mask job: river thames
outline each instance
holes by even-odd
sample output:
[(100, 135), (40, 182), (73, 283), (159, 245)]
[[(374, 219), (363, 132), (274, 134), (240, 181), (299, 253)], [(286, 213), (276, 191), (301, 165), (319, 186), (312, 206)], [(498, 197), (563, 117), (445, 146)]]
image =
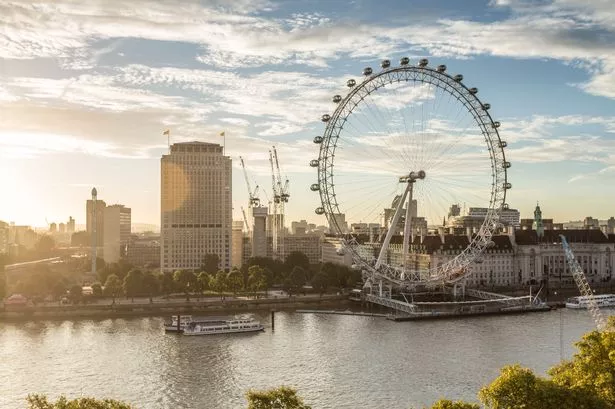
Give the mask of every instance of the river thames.
[[(585, 332), (595, 327), (587, 311), (558, 310), (531, 314), (417, 322), (393, 322), (383, 318), (277, 312), (275, 323), (275, 331), (271, 331), (269, 315), (259, 317), (266, 326), (265, 333), (189, 337), (163, 333), (163, 318), (142, 318), (11, 323), (0, 323), (0, 376), (1, 382), (0, 407), (4, 409), (26, 408), (25, 399), (28, 393), (41, 393), (53, 397), (64, 394), (71, 398), (83, 396), (106, 397), (124, 400), (142, 409), (191, 408), (243, 408), (247, 406), (244, 395), (248, 389), (288, 385), (297, 387), (301, 396), (315, 408), (419, 408), (441, 398), (475, 400), (479, 387), (497, 376), (500, 366), (518, 362), (542, 374), (562, 357), (569, 358), (574, 352), (573, 344)], [(615, 310), (604, 310), (607, 315)]]

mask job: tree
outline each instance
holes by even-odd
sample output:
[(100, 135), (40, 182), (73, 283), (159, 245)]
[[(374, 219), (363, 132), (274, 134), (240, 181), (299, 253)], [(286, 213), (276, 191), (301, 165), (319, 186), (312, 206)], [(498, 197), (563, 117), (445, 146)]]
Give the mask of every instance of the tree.
[(221, 270), (216, 273), (215, 277), (212, 281), (211, 286), (214, 291), (220, 294), (224, 292), (227, 288), (227, 286), (226, 273)]
[(202, 293), (210, 289), (210, 281), (211, 277), (209, 273), (208, 273), (204, 271), (201, 271), (197, 277), (197, 280), (200, 292)]
[(446, 400), (442, 399), (433, 404), (430, 409), (480, 409), (479, 405), (460, 401), (454, 401)]
[(128, 404), (116, 400), (108, 399), (99, 400), (92, 398), (81, 398), (70, 400), (62, 396), (55, 402), (49, 402), (46, 396), (40, 395), (28, 395), (27, 400), (29, 409), (131, 409), (132, 407)]
[(517, 365), (503, 367), (499, 376), (489, 385), (481, 389), (478, 396), (488, 408), (499, 409), (533, 408), (540, 409), (606, 409), (612, 406), (586, 390), (580, 389), (570, 389), (559, 385), (550, 380), (544, 379), (535, 375), (530, 369), (524, 368)]
[(298, 291), (307, 281), (306, 272), (301, 266), (295, 266), (288, 277), (285, 281), (285, 286), (288, 292), (290, 293), (294, 291)]
[(153, 303), (153, 295), (157, 294), (159, 290), (159, 280), (152, 272), (148, 272), (143, 275), (142, 280), (142, 288), (144, 293), (148, 295), (150, 303)]
[(599, 397), (609, 404), (609, 407), (615, 407), (615, 316), (611, 316), (606, 329), (602, 331), (593, 331), (584, 335), (582, 339), (575, 344), (579, 350), (570, 361), (565, 361), (549, 370), (549, 374), (555, 384), (569, 389), (586, 391), (591, 394)]
[(291, 251), (287, 256), (284, 262), (284, 268), (288, 271), (292, 271), (295, 267), (299, 267), (303, 268), (306, 272), (309, 270), (310, 266), (309, 260), (307, 256), (303, 252), (297, 251)]
[(117, 296), (119, 296), (122, 290), (122, 283), (117, 275), (112, 274), (107, 277), (104, 288), (104, 293), (108, 296), (112, 296), (112, 304), (115, 304), (115, 300)]
[(304, 404), (302, 399), (298, 396), (293, 388), (282, 386), (281, 387), (262, 391), (258, 391), (250, 390), (246, 395), (248, 402), (248, 409), (311, 409), (311, 407)]
[(132, 302), (134, 302), (134, 297), (140, 295), (142, 291), (142, 286), (143, 276), (142, 272), (138, 269), (131, 269), (128, 273), (124, 279), (123, 283), (123, 287), (126, 297), (130, 297)]
[(201, 270), (202, 270), (208, 273), (213, 274), (218, 270), (220, 262), (220, 257), (216, 254), (206, 254), (203, 259), (202, 261), (202, 265)]
[(159, 276), (160, 286), (161, 291), (164, 295), (168, 296), (173, 292), (175, 291), (176, 285), (176, 284), (173, 278), (173, 273), (169, 272), (165, 272)]
[(102, 289), (102, 285), (100, 283), (96, 282), (97, 283), (92, 284), (91, 289), (92, 287), (92, 295), (95, 297), (101, 297), (103, 293)]
[(72, 302), (74, 303), (78, 303), (82, 298), (82, 286), (77, 284), (71, 286), (69, 292), (69, 296)]
[(311, 281), (312, 287), (319, 292), (320, 296), (321, 295), (325, 292), (326, 292), (327, 286), (327, 280), (328, 282), (326, 275), (321, 271), (319, 271), (319, 272), (315, 274)]
[(177, 270), (173, 275), (174, 280), (184, 293), (188, 302), (190, 299), (189, 295), (191, 289), (194, 289), (196, 281), (196, 275), (192, 272), (188, 270)]
[(35, 246), (36, 251), (40, 257), (48, 256), (52, 251), (55, 247), (55, 240), (51, 236), (47, 235), (42, 235), (39, 239)]
[(265, 272), (263, 268), (257, 265), (249, 267), (248, 272), (248, 288), (256, 294), (257, 292), (265, 290), (266, 291), (268, 287), (267, 284), (267, 278)]
[(232, 291), (234, 295), (243, 288), (244, 282), (242, 273), (238, 269), (234, 268), (228, 273), (227, 278), (227, 288)]

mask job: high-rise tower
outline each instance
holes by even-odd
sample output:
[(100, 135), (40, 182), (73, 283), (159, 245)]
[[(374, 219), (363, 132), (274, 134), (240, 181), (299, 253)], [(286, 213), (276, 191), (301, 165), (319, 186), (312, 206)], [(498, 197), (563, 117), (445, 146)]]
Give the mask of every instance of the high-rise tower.
[(161, 270), (166, 271), (174, 271), (180, 269), (199, 269), (203, 259), (207, 254), (218, 254), (221, 269), (231, 269), (232, 205), (232, 176), (231, 159), (224, 155), (222, 145), (200, 142), (186, 142), (171, 145), (169, 154), (161, 156)]
[(92, 211), (92, 218), (91, 241), (91, 255), (92, 269), (91, 274), (95, 275), (97, 271), (96, 265), (97, 251), (97, 191), (94, 187), (91, 192), (92, 198), (91, 197), (92, 205), (91, 207)]

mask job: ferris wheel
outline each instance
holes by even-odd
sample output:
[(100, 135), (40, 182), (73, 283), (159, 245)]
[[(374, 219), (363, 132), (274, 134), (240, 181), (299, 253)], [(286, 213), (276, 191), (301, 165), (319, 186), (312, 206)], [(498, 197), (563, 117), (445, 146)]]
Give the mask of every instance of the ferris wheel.
[[(454, 282), (470, 273), (469, 264), (481, 262), (481, 255), (485, 249), (494, 245), (492, 237), (500, 225), (501, 210), (509, 208), (505, 201), (507, 190), (512, 187), (507, 178), (507, 170), (511, 165), (506, 159), (504, 149), (507, 145), (500, 137), (498, 131), (500, 124), (489, 115), (490, 104), (479, 101), (477, 89), (463, 85), (463, 75), (448, 75), (444, 65), (429, 67), (427, 59), (421, 59), (417, 65), (411, 65), (408, 57), (403, 57), (399, 66), (393, 66), (389, 60), (382, 60), (378, 73), (368, 66), (363, 71), (364, 80), (348, 79), (346, 96), (336, 95), (331, 99), (336, 106), (332, 114), (324, 114), (321, 119), (327, 125), (323, 134), (315, 137), (313, 142), (319, 145), (319, 158), (311, 160), (309, 165), (318, 169), (318, 183), (311, 184), (311, 190), (320, 193), (321, 205), (314, 211), (319, 215), (325, 214), (334, 233), (343, 238), (345, 251), (351, 252), (354, 262), (370, 280), (383, 280), (400, 285)], [(478, 209), (482, 223), (466, 228), (467, 235), (450, 236), (445, 242), (439, 241), (456, 222), (461, 223), (468, 208)], [(438, 262), (429, 256), (435, 242), (440, 255)], [(358, 229), (350, 231), (347, 221), (358, 224)]]

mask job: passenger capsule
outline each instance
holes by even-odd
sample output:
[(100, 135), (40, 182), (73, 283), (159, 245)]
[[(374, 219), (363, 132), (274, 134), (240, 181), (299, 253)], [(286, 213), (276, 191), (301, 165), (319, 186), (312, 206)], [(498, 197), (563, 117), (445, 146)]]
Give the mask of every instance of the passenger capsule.
[(319, 165), (319, 161), (318, 159), (314, 159), (310, 161), (310, 166), (313, 167), (318, 167)]
[(481, 264), (483, 263), (483, 259), (481, 258), (477, 258), (475, 261), (476, 264)]
[(509, 205), (506, 203), (505, 202), (502, 206), (503, 211), (504, 210), (508, 210), (509, 209)]
[(389, 67), (390, 67), (390, 60), (386, 59), (384, 60), (382, 60), (381, 65), (382, 68), (385, 69)]
[(319, 191), (320, 189), (320, 188), (319, 184), (315, 183), (310, 186), (310, 190), (315, 191)]
[(400, 60), (400, 65), (405, 66), (403, 65), (408, 65), (410, 61), (411, 60), (407, 57), (402, 57)]
[(343, 256), (346, 253), (344, 248), (340, 248), (336, 250), (337, 255)]
[(503, 163), (503, 167), (506, 169), (510, 168), (511, 167), (511, 163), (507, 161)]
[(428, 64), (428, 59), (424, 58), (422, 60), (421, 58), (418, 65), (421, 67), (426, 67)]
[(499, 147), (502, 148), (508, 147), (507, 146), (507, 142), (505, 141), (500, 141), (499, 143)]
[(461, 82), (463, 79), (463, 75), (459, 74), (458, 74), (453, 77), (454, 81), (459, 82)]
[(317, 215), (321, 215), (325, 213), (325, 211), (323, 207), (319, 207), (315, 209), (315, 212)]
[(328, 122), (331, 118), (329, 114), (326, 114), (322, 115), (322, 119), (321, 117), (322, 122)]
[(315, 136), (313, 142), (316, 144), (320, 144), (322, 143), (324, 138), (321, 136)]
[(492, 248), (496, 246), (494, 245), (496, 245), (494, 241), (490, 240), (491, 241), (487, 242), (487, 246), (486, 247), (488, 248)]
[(437, 70), (438, 72), (443, 73), (445, 72), (447, 68), (446, 65), (439, 65), (437, 68)]
[(341, 102), (342, 98), (340, 95), (335, 95), (332, 99), (332, 100), (334, 103), (338, 103)]
[(501, 122), (496, 121), (494, 123), (493, 121), (492, 127), (495, 128), (499, 128), (501, 124), (499, 123)]
[(372, 74), (373, 71), (371, 67), (367, 67), (363, 69), (363, 74), (364, 76), (368, 76)]
[(512, 188), (512, 184), (508, 182), (507, 181), (504, 185), (504, 188), (507, 189), (507, 190)]
[(476, 94), (478, 93), (478, 89), (474, 87), (472, 88), (470, 88), (469, 91), (471, 94)]
[(483, 109), (485, 110), (489, 110), (491, 107), (492, 106), (488, 103), (484, 103), (486, 104), (483, 104)]
[(356, 85), (356, 81), (353, 79), (349, 79), (347, 82), (347, 86), (350, 88), (354, 87)]

